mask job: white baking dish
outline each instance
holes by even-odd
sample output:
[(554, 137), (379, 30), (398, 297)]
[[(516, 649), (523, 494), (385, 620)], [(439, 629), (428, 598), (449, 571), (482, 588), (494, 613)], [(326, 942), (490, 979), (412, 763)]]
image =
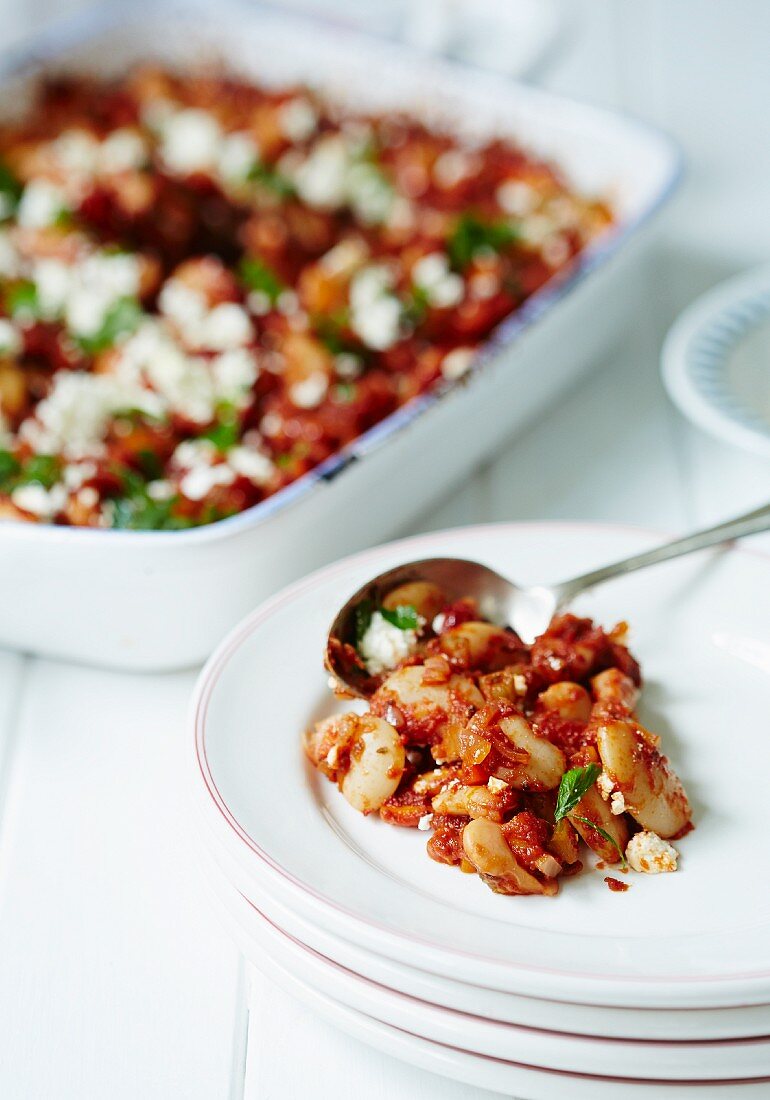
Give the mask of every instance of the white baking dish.
[(492, 334), (470, 378), (446, 393), (423, 396), (370, 430), (344, 453), (258, 506), (209, 527), (173, 533), (102, 531), (7, 522), (0, 524), (0, 644), (72, 659), (136, 669), (167, 669), (199, 663), (221, 637), (253, 604), (305, 571), (397, 532), (548, 403), (618, 334), (625, 316), (638, 302), (633, 279), (651, 219), (674, 188), (679, 169), (678, 154), (667, 138), (634, 121), (464, 67), (438, 61), (352, 32), (267, 8), (217, 5), (216, 10), (188, 6), (126, 16), (103, 10), (38, 38), (30, 49), (0, 62), (3, 112), (22, 109), (38, 75), (50, 67), (118, 73), (134, 61), (155, 58), (183, 65), (216, 56), (238, 71), (281, 83), (302, 80), (366, 107), (405, 106), (464, 131), (509, 133), (561, 165), (577, 187), (610, 195), (619, 217), (617, 228), (584, 254), (579, 267), (567, 277), (550, 283)]

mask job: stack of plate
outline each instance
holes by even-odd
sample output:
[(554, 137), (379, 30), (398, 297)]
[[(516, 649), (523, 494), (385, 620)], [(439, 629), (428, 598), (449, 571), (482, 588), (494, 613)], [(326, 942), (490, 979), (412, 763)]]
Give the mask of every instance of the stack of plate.
[(300, 582), (259, 609), (225, 641), (203, 672), (193, 704), (194, 752), (191, 757), (194, 816), (202, 863), (222, 916), (248, 959), (338, 1025), (393, 1055), (463, 1081), (526, 1098), (569, 1097), (770, 1095), (770, 856), (764, 840), (768, 767), (767, 696), (770, 653), (766, 633), (770, 559), (739, 550), (674, 563), (618, 581), (576, 608), (608, 624), (626, 618), (647, 678), (648, 724), (657, 725), (694, 802), (696, 830), (680, 842), (681, 868), (675, 875), (629, 876), (630, 891), (613, 894), (595, 869), (567, 881), (556, 898), (494, 896), (478, 879), (434, 863), (425, 856), (425, 834), (360, 816), (303, 760), (302, 730), (333, 707), (320, 657), (327, 627), (340, 603), (365, 580), (393, 564), (438, 554), (477, 558), (526, 583), (554, 580), (649, 546), (656, 537), (636, 530), (570, 525), (501, 525), (420, 537), (358, 555)]

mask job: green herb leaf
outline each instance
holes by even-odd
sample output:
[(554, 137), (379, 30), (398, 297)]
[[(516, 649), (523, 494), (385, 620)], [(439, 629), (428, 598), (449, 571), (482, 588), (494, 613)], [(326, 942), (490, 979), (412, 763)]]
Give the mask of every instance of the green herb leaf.
[(574, 809), (582, 798), (593, 785), (601, 772), (601, 766), (592, 763), (582, 767), (578, 767), (571, 769), (563, 774), (560, 783), (553, 823), (557, 823)]
[(18, 481), (19, 485), (37, 483), (49, 489), (59, 480), (60, 472), (60, 461), (56, 456), (39, 454), (29, 458), (22, 466)]
[(285, 288), (275, 273), (261, 258), (254, 256), (248, 256), (241, 260), (239, 271), (241, 280), (251, 291), (265, 294), (273, 306)]
[(203, 433), (201, 437), (212, 441), (219, 452), (223, 454), (236, 445), (239, 441), (241, 433), (241, 425), (231, 405), (223, 405), (219, 410), (217, 423)]
[(613, 837), (605, 830), (587, 818), (579, 815), (573, 815), (574, 820), (578, 821), (594, 830), (618, 852), (621, 861), (621, 865), (625, 867), (627, 864), (625, 854)]
[(263, 187), (280, 199), (286, 199), (291, 197), (296, 193), (291, 181), (273, 166), (258, 161), (248, 173), (248, 180)]
[(358, 604), (354, 610), (354, 628), (356, 648), (359, 648), (362, 640), (368, 629), (375, 609), (375, 606), (371, 600), (365, 599)]
[(123, 475), (124, 483), (132, 485), (133, 491), (128, 495), (118, 498), (114, 502), (111, 526), (116, 529), (131, 530), (182, 530), (196, 525), (196, 520), (187, 517), (175, 515), (173, 510), (179, 497), (173, 497), (167, 500), (155, 501), (147, 495), (146, 487), (136, 488), (139, 481), (138, 476)]
[(0, 221), (7, 220), (15, 212), (23, 187), (5, 163), (0, 160)]
[(105, 316), (101, 327), (96, 334), (90, 337), (84, 337), (78, 338), (78, 342), (85, 352), (89, 354), (95, 354), (115, 344), (118, 339), (129, 335), (137, 329), (143, 316), (140, 305), (134, 298), (125, 297), (117, 300), (110, 308)]
[(23, 280), (8, 287), (5, 291), (5, 304), (8, 311), (13, 317), (20, 315), (35, 317), (39, 314), (39, 305), (37, 291), (35, 284), (27, 280)]
[(339, 383), (334, 386), (333, 395), (334, 399), (341, 403), (346, 404), (350, 403), (355, 399), (357, 390), (355, 384), (351, 383)]
[(394, 609), (381, 608), (380, 613), (385, 620), (403, 631), (410, 630), (416, 631), (419, 627), (419, 618), (417, 610), (411, 605), (399, 605)]
[(430, 301), (428, 293), (423, 287), (413, 284), (404, 303), (404, 309), (405, 319), (413, 326), (419, 325), (424, 319), (430, 307)]
[(10, 486), (21, 470), (21, 466), (17, 459), (8, 451), (0, 449), (0, 489), (6, 491), (6, 484)]
[(149, 480), (156, 480), (162, 478), (163, 474), (163, 465), (158, 455), (153, 451), (149, 449), (141, 449), (136, 456), (136, 460), (140, 468), (143, 475)]
[(486, 249), (490, 249), (495, 252), (502, 252), (518, 238), (517, 231), (505, 220), (485, 221), (470, 213), (464, 213), (458, 220), (447, 242), (447, 250), (452, 266), (455, 270), (462, 271), (468, 267), (478, 253)]

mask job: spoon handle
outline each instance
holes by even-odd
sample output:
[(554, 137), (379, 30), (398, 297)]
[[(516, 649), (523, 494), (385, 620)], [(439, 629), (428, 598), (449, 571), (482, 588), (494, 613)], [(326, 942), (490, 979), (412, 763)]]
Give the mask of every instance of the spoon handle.
[(645, 567), (752, 534), (770, 530), (770, 503), (760, 508), (703, 530), (696, 532), (620, 561), (600, 568), (555, 586), (558, 602), (557, 606), (561, 607), (583, 591), (612, 578), (630, 573)]

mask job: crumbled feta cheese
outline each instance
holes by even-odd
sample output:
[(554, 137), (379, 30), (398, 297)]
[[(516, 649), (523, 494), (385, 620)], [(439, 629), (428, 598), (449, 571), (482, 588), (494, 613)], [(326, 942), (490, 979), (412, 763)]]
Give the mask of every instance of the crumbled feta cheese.
[(269, 295), (262, 291), (252, 291), (248, 294), (247, 301), (247, 305), (252, 314), (259, 316), (265, 316), (270, 313), (273, 307), (271, 299)]
[(294, 173), (294, 181), (299, 195), (308, 205), (323, 209), (336, 209), (344, 203), (347, 196), (347, 177), (349, 166), (349, 154), (344, 139), (339, 135), (331, 135), (322, 138), (315, 143), (309, 155)]
[(197, 501), (204, 499), (215, 487), (231, 484), (235, 479), (235, 473), (225, 462), (217, 465), (196, 467), (185, 474), (180, 483), (180, 488), (183, 494), (190, 500)]
[(93, 175), (97, 166), (99, 154), (99, 141), (91, 132), (81, 129), (70, 129), (62, 132), (51, 144), (51, 150), (57, 162), (66, 172), (74, 175), (87, 177)]
[(552, 220), (546, 216), (541, 214), (537, 214), (529, 217), (523, 222), (519, 228), (522, 240), (528, 244), (536, 247), (540, 247), (554, 231), (554, 226)]
[(222, 144), (222, 132), (218, 122), (208, 111), (194, 108), (180, 110), (162, 123), (160, 153), (165, 163), (172, 171), (183, 174), (212, 170), (219, 158)]
[(63, 472), (62, 479), (65, 486), (71, 493), (81, 488), (84, 482), (95, 476), (97, 472), (97, 467), (93, 462), (87, 461), (81, 462), (74, 462), (67, 465)]
[(375, 350), (386, 350), (398, 341), (400, 334), (402, 311), (401, 302), (391, 293), (392, 281), (391, 272), (383, 265), (370, 265), (358, 271), (350, 283), (349, 294), (351, 309), (350, 326), (367, 346)]
[(353, 165), (348, 171), (346, 185), (348, 199), (355, 215), (366, 225), (377, 225), (387, 221), (394, 198), (394, 191), (391, 185), (376, 166), (369, 163), (363, 162)]
[(507, 789), (509, 785), (504, 781), (496, 777), (491, 776), (488, 781), (487, 786), (490, 791), (494, 793), (499, 793)]
[(434, 252), (422, 257), (412, 268), (412, 280), (417, 287), (424, 291), (430, 304), (438, 308), (448, 308), (456, 305), (464, 298), (465, 286), (462, 276), (450, 270), (449, 259), (445, 253)]
[(254, 336), (253, 326), (247, 312), (238, 303), (226, 302), (215, 306), (205, 317), (201, 324), (196, 342), (198, 346), (205, 347), (212, 350), (226, 350), (240, 347), (252, 340)]
[(528, 688), (527, 679), (525, 675), (521, 673), (514, 673), (513, 678), (513, 684), (516, 694), (520, 696), (526, 696)]
[(79, 336), (93, 336), (100, 330), (110, 309), (122, 298), (135, 298), (139, 293), (140, 276), (139, 261), (135, 255), (121, 254), (93, 254), (77, 267), (71, 275), (69, 292), (65, 310), (66, 324), (70, 331)]
[(259, 425), (259, 429), (262, 435), (267, 438), (274, 438), (279, 435), (283, 427), (283, 420), (279, 413), (269, 412), (262, 419)]
[(208, 305), (203, 295), (177, 279), (171, 278), (164, 283), (158, 298), (158, 304), (160, 311), (177, 325), (182, 332), (186, 334), (187, 330), (195, 327), (200, 324), (208, 309)]
[(636, 871), (651, 874), (675, 872), (677, 868), (678, 853), (674, 847), (655, 833), (651, 831), (643, 830), (632, 837), (626, 849), (626, 857), (631, 868)]
[(299, 382), (293, 384), (288, 391), (289, 398), (296, 407), (304, 409), (316, 408), (323, 400), (328, 390), (328, 378), (322, 371), (315, 371), (306, 378)]
[(280, 313), (290, 317), (300, 312), (299, 307), (299, 297), (296, 292), (290, 289), (285, 289), (279, 295), (276, 301), (276, 306)]
[(303, 97), (297, 97), (288, 101), (280, 107), (278, 114), (278, 124), (283, 135), (291, 142), (302, 142), (311, 136), (317, 129), (318, 121), (316, 110), (310, 102)]
[(188, 355), (163, 328), (162, 324), (154, 320), (146, 320), (134, 335), (122, 345), (117, 367), (120, 377), (132, 380), (137, 384), (146, 379), (161, 399), (161, 408), (165, 406), (195, 423), (208, 422), (213, 418), (216, 408), (217, 396), (213, 372), (205, 359)]
[(499, 185), (496, 192), (496, 199), (502, 210), (506, 213), (515, 217), (523, 218), (534, 210), (538, 200), (538, 192), (523, 180), (509, 179)]
[(345, 381), (350, 381), (354, 380), (360, 376), (363, 370), (363, 363), (360, 357), (352, 353), (346, 352), (338, 353), (334, 358), (334, 367), (336, 375), (341, 379)]
[(8, 278), (15, 278), (20, 272), (19, 256), (8, 230), (0, 230), (0, 276)]
[(252, 340), (254, 336), (253, 326), (248, 314), (242, 306), (234, 302), (223, 302), (210, 309), (204, 295), (173, 278), (164, 283), (158, 301), (161, 312), (173, 322), (188, 347), (223, 351), (240, 347)]
[(191, 469), (200, 465), (211, 465), (217, 455), (217, 449), (213, 442), (207, 439), (184, 440), (177, 446), (172, 457), (172, 462), (177, 466), (183, 469)]
[(93, 508), (99, 503), (99, 494), (95, 487), (87, 486), (77, 491), (77, 500), (84, 508)]
[(612, 792), (610, 804), (611, 813), (616, 816), (625, 813), (626, 809), (625, 799), (622, 792), (616, 790)]
[(6, 356), (10, 356), (18, 354), (22, 347), (22, 340), (19, 331), (11, 321), (5, 318), (0, 318), (0, 355)]
[(409, 655), (417, 642), (417, 633), (413, 630), (402, 630), (385, 619), (379, 611), (374, 611), (370, 623), (360, 642), (359, 651), (370, 674), (375, 675), (394, 668)]
[(433, 813), (428, 813), (421, 816), (418, 822), (418, 829), (421, 831), (429, 831), (432, 825), (433, 817)]
[(20, 226), (33, 229), (46, 228), (56, 221), (68, 207), (66, 195), (60, 187), (45, 179), (32, 179), (23, 190), (17, 211), (17, 221)]
[(172, 483), (165, 479), (158, 479), (148, 483), (146, 489), (147, 495), (153, 500), (159, 502), (167, 501), (174, 496), (176, 491)]
[(223, 139), (219, 156), (218, 169), (220, 177), (226, 182), (237, 183), (244, 181), (260, 159), (260, 150), (254, 138), (248, 132), (235, 132), (228, 135)]
[(443, 377), (449, 381), (456, 381), (468, 372), (475, 354), (475, 349), (466, 347), (457, 347), (445, 355), (441, 364), (441, 370)]
[(237, 401), (251, 389), (259, 374), (259, 367), (254, 353), (244, 348), (235, 348), (222, 352), (211, 360), (211, 367), (218, 396), (223, 400)]
[(243, 446), (237, 446), (229, 450), (227, 457), (228, 465), (238, 474), (249, 479), (255, 484), (263, 486), (269, 483), (275, 475), (275, 467), (272, 461), (265, 455), (259, 451)]
[(140, 168), (146, 163), (148, 156), (148, 150), (145, 140), (139, 132), (129, 127), (122, 127), (111, 132), (100, 145), (98, 166), (100, 170), (106, 173), (116, 173)]
[(602, 771), (596, 781), (596, 785), (601, 797), (604, 801), (608, 801), (612, 794), (614, 787), (614, 782), (606, 772)]
[(443, 189), (451, 189), (472, 173), (474, 166), (474, 160), (461, 150), (451, 149), (439, 155), (433, 167), (433, 176), (438, 185)]
[(72, 267), (55, 259), (41, 259), (33, 265), (31, 276), (36, 288), (38, 305), (40, 312), (44, 319), (52, 319), (60, 314), (63, 310), (72, 286)]
[(432, 631), (436, 634), (440, 634), (444, 628), (446, 620), (446, 614), (443, 611), (434, 617), (431, 626)]
[(34, 416), (22, 423), (20, 434), (39, 453), (87, 453), (102, 440), (109, 421), (116, 411), (127, 408), (137, 408), (153, 416), (162, 416), (163, 406), (157, 395), (145, 388), (115, 376), (74, 371), (55, 374), (51, 392), (37, 405)]
[(51, 519), (65, 507), (67, 502), (67, 491), (62, 485), (57, 484), (48, 489), (38, 483), (31, 483), (14, 489), (11, 494), (12, 503), (22, 510), (42, 518)]
[(156, 133), (160, 133), (178, 111), (180, 105), (169, 99), (155, 96), (146, 103), (141, 106), (140, 114), (142, 123), (149, 129)]

